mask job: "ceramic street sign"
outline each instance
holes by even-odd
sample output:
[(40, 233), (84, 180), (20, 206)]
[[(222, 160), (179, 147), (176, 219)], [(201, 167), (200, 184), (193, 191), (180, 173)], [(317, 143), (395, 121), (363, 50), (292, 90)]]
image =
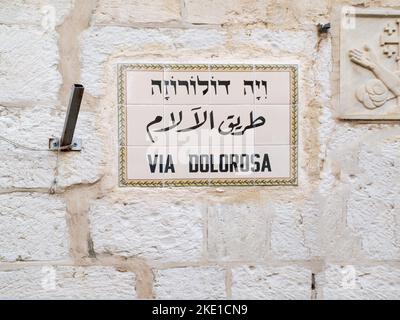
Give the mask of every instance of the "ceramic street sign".
[(297, 65), (216, 65), (120, 64), (118, 69), (119, 103), (119, 170), (120, 186), (187, 186), (228, 185), (297, 185)]

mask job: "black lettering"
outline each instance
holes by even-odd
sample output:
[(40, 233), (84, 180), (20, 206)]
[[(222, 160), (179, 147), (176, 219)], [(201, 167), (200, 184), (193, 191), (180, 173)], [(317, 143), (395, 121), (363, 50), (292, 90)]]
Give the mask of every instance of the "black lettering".
[(208, 155), (203, 154), (201, 155), (200, 156), (200, 172), (208, 172), (209, 170)]
[(266, 168), (267, 170), (268, 168), (268, 172), (271, 172), (271, 166), (268, 154), (264, 154), (262, 167), (261, 171), (264, 172)]
[(213, 172), (214, 173), (219, 171), (215, 168), (214, 163), (214, 156), (212, 155), (210, 155), (210, 172)]
[(191, 155), (193, 154), (189, 155), (189, 172), (194, 173), (194, 172), (198, 172), (199, 168), (198, 161), (198, 156), (196, 155)]
[(165, 169), (164, 173), (166, 173), (171, 170), (173, 174), (174, 172), (175, 174), (175, 168), (173, 162), (172, 156), (170, 155), (168, 155), (167, 158)]
[(241, 155), (240, 168), (242, 172), (246, 172), (249, 171), (249, 156), (247, 154), (243, 154)]
[(239, 156), (235, 154), (231, 154), (230, 168), (230, 172), (237, 172), (238, 170), (238, 162)]
[(228, 158), (226, 154), (222, 154), (220, 155), (219, 170), (221, 172), (227, 172), (229, 168), (228, 165)]
[(151, 173), (154, 173), (156, 168), (158, 158), (158, 154), (154, 155), (154, 160), (152, 160), (152, 156), (148, 154), (148, 156), (147, 154), (150, 169)]
[(258, 160), (255, 160), (260, 158), (260, 155), (258, 154), (254, 154), (252, 155), (251, 156), (252, 170), (250, 171), (255, 172), (259, 172), (260, 170), (260, 164)]

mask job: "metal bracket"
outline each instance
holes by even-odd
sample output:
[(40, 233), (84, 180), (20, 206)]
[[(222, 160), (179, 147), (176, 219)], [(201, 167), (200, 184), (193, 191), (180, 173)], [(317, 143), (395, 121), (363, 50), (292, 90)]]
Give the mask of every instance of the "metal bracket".
[[(61, 146), (60, 151), (81, 151), (82, 147), (82, 140), (80, 139), (73, 139), (71, 144), (69, 147), (62, 149), (62, 147)], [(59, 149), (60, 143), (60, 139), (58, 138), (50, 138), (49, 141), (49, 150), (56, 151), (60, 150)]]
[(82, 143), (81, 139), (75, 139), (73, 138), (77, 120), (84, 91), (84, 87), (80, 84), (74, 84), (71, 89), (71, 93), (65, 120), (61, 138), (49, 138), (49, 150), (58, 151), (58, 150), (65, 151), (80, 151), (82, 148)]
[(318, 32), (319, 34), (328, 33), (329, 29), (330, 31), (331, 25), (330, 23), (320, 24), (322, 23), (318, 24), (317, 29), (318, 27)]

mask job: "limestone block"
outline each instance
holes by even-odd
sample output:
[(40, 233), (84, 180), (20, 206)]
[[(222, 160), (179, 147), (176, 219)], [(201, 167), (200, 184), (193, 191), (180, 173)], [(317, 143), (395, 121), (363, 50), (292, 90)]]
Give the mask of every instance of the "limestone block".
[(339, 265), (328, 265), (325, 271), (316, 277), (317, 286), (322, 288), (324, 299), (340, 300), (345, 299), (366, 300), (399, 299), (400, 295), (400, 269), (382, 265), (375, 266)]
[(37, 25), (42, 27), (43, 29), (52, 28), (57, 25), (61, 24), (72, 9), (75, 0), (49, 0), (45, 1), (31, 0), (2, 0), (2, 5), (0, 8), (0, 23), (2, 24)]
[(232, 271), (232, 299), (261, 299), (272, 300), (276, 299), (301, 300), (306, 300), (311, 298), (311, 271), (304, 268), (296, 266), (278, 267), (248, 266), (234, 268)]
[(64, 260), (69, 258), (69, 239), (66, 218), (66, 206), (63, 200), (57, 196), (52, 196), (44, 194), (32, 193), (0, 194), (0, 261), (33, 260)]
[(200, 206), (186, 201), (179, 201), (169, 200), (167, 195), (149, 197), (138, 199), (120, 201), (106, 200), (98, 200), (92, 203), (90, 211), (90, 224), (95, 252), (106, 252), (126, 256), (135, 256), (154, 261), (171, 262), (196, 261), (201, 258), (203, 237), (202, 224), (202, 211)]
[[(59, 137), (62, 131), (65, 113), (57, 110), (44, 107), (25, 108), (15, 107), (0, 107), (0, 126), (1, 136), (35, 150), (15, 147), (4, 140), (0, 140), (3, 151), (0, 156), (0, 188), (4, 189), (17, 188), (49, 188), (54, 180), (57, 152), (48, 151), (48, 138), (53, 137)], [(91, 183), (100, 179), (103, 174), (104, 156), (103, 141), (101, 133), (96, 126), (96, 113), (82, 111), (79, 115), (74, 137), (83, 139), (83, 148), (81, 152), (61, 152), (59, 156), (58, 168), (58, 186), (61, 188), (79, 183)]]
[(128, 272), (121, 272), (111, 267), (92, 266), (88, 267), (58, 266), (45, 265), (41, 267), (37, 266), (24, 268), (13, 270), (0, 270), (0, 299), (50, 299), (54, 300), (61, 299), (136, 299), (135, 284), (135, 274)]
[(268, 248), (268, 229), (269, 221), (266, 210), (256, 203), (248, 203), (239, 204), (219, 204), (208, 206), (208, 230), (207, 247), (209, 259), (215, 260), (232, 261), (256, 261), (263, 260), (266, 256)]
[(127, 25), (137, 23), (160, 23), (180, 20), (181, 14), (180, 0), (155, 0), (150, 2), (143, 0), (116, 0), (112, 1), (102, 0), (98, 2), (94, 13), (93, 20), (95, 24), (107, 24), (105, 25), (122, 24)]
[(157, 299), (226, 299), (225, 280), (225, 272), (223, 269), (215, 267), (186, 267), (184, 268), (178, 268), (159, 270), (155, 272), (154, 292)]
[(27, 105), (38, 102), (50, 104), (57, 101), (57, 94), (62, 82), (61, 76), (58, 69), (59, 57), (56, 34), (53, 32), (46, 33), (42, 28), (31, 26), (27, 27), (0, 25), (0, 88), (0, 104), (10, 104), (14, 105), (20, 103)]

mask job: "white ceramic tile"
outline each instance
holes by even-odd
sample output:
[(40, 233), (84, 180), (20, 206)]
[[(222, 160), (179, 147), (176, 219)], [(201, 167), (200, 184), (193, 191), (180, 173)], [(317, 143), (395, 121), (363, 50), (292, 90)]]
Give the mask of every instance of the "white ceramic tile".
[(267, 170), (262, 172), (255, 173), (255, 178), (259, 179), (264, 178), (270, 178), (281, 179), (290, 178), (291, 172), (291, 149), (292, 149), (290, 145), (266, 145), (262, 146), (255, 146), (255, 153), (262, 155), (268, 154), (270, 166), (271, 171)]
[(202, 105), (164, 105), (165, 123), (164, 125), (166, 129), (171, 128), (166, 133), (168, 146), (177, 146), (181, 145), (186, 146), (209, 146), (210, 132), (212, 124), (212, 113), (210, 113), (211, 107)]
[(255, 173), (251, 169), (251, 163), (256, 160), (254, 146), (224, 146), (220, 145), (210, 147), (210, 157), (212, 160), (214, 170), (210, 173), (210, 179), (249, 179), (255, 177)]
[(203, 160), (208, 159), (209, 151), (209, 146), (192, 146), (188, 145), (186, 146), (168, 146), (167, 153), (173, 158), (174, 164), (175, 172), (170, 172), (164, 177), (164, 181), (167, 183), (173, 180), (189, 180), (194, 179), (207, 180), (208, 182), (210, 175), (208, 168), (207, 170), (208, 163)]
[[(234, 72), (238, 66), (228, 67), (214, 66), (211, 73), (208, 66), (200, 66), (200, 72), (191, 66), (176, 66), (167, 65), (164, 72), (144, 71), (127, 71), (127, 98), (125, 132), (126, 130), (126, 178), (131, 181), (154, 181), (162, 185), (176, 185), (183, 184), (189, 180), (195, 180), (203, 185), (230, 182), (239, 179), (245, 179), (247, 184), (253, 184), (254, 179), (289, 178), (291, 167), (291, 149), (290, 142), (291, 106), (287, 103), (290, 99), (290, 89), (289, 72), (252, 72), (253, 66)], [(264, 80), (267, 97), (257, 99)], [(151, 85), (151, 80), (162, 79), (161, 88)]]
[(190, 68), (184, 69), (175, 68), (166, 66), (164, 72), (164, 105), (175, 105), (184, 104), (189, 105), (193, 104), (197, 105), (202, 104), (209, 104), (211, 88), (210, 83), (210, 75), (208, 70), (208, 66), (203, 66), (198, 70), (193, 69), (191, 72)]
[(218, 70), (218, 66), (211, 69), (210, 78), (210, 84), (212, 84), (212, 89), (210, 93), (211, 104), (216, 105), (232, 105), (237, 104), (242, 105), (246, 105), (254, 104), (254, 85), (255, 75), (253, 71), (224, 71)]
[(212, 154), (217, 172), (212, 172), (210, 176), (213, 179), (220, 179), (269, 178), (273, 177), (286, 178), (290, 177), (290, 146), (278, 145), (280, 146), (273, 146), (238, 147), (227, 147), (215, 146), (210, 148), (210, 154)]
[(165, 127), (164, 114), (164, 109), (162, 105), (155, 106), (151, 105), (130, 105), (126, 107), (126, 128), (127, 146), (141, 146), (162, 145), (166, 145), (166, 132), (159, 132)]
[(268, 105), (255, 105), (254, 118), (256, 119), (260, 117), (265, 120), (265, 124), (255, 129), (255, 145), (287, 145), (291, 143), (290, 139), (291, 127), (291, 106), (287, 105), (274, 105), (276, 106)]
[(255, 104), (268, 105), (287, 105), (291, 103), (291, 89), (290, 71), (255, 71)]
[(146, 71), (128, 70), (126, 78), (126, 103), (129, 105), (163, 105), (163, 71)]
[(168, 154), (165, 146), (132, 147), (126, 147), (126, 167), (127, 179), (140, 180), (162, 180), (170, 171), (171, 158), (168, 158)]
[(172, 147), (168, 148), (162, 147), (127, 147), (127, 179), (132, 180), (165, 180), (169, 181), (183, 179), (255, 179), (278, 178), (290, 178), (290, 146), (281, 146), (262, 146), (239, 148), (215, 146), (210, 148), (206, 147)]
[(220, 145), (231, 146), (254, 145), (255, 131), (259, 129), (259, 127), (255, 128), (253, 127), (258, 125), (262, 126), (262, 122), (256, 119), (254, 111), (254, 105), (212, 105), (212, 113), (214, 125), (214, 129), (210, 131), (211, 146), (216, 146)]

